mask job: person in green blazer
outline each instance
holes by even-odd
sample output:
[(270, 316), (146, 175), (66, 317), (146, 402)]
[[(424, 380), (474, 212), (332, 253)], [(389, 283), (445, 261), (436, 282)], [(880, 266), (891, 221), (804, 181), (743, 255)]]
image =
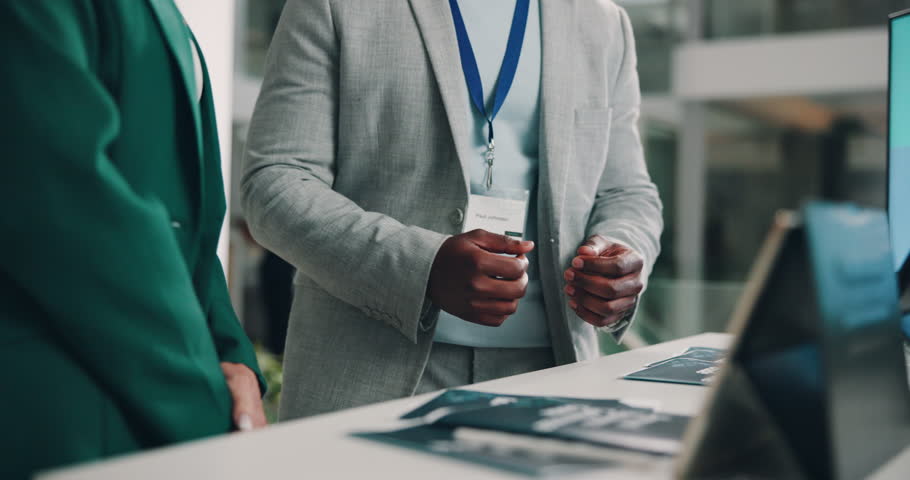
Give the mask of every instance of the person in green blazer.
[(207, 74), (190, 32), (172, 0), (6, 0), (0, 1), (0, 149), (0, 359), (3, 371), (0, 393), (0, 479), (24, 478), (36, 471), (266, 424), (259, 398), (264, 388), (253, 349), (233, 311), (216, 248), (225, 208), (213, 103)]

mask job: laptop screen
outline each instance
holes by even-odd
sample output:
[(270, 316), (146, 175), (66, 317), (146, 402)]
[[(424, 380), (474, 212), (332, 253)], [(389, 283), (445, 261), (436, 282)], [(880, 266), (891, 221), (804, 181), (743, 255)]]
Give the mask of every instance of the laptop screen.
[(900, 270), (910, 253), (910, 11), (900, 15), (894, 16), (891, 20), (889, 102), (889, 145), (888, 206), (895, 271)]

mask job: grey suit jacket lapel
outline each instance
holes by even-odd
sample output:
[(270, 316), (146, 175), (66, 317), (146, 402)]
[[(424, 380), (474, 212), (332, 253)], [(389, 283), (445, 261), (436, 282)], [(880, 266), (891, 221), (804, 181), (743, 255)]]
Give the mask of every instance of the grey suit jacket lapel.
[[(551, 239), (559, 239), (561, 219), (563, 215), (565, 194), (572, 152), (572, 134), (574, 126), (574, 100), (572, 87), (573, 71), (573, 41), (574, 0), (541, 0), (542, 69), (540, 127), (540, 159), (538, 204), (541, 210), (538, 215), (541, 233), (547, 232)], [(541, 271), (544, 288), (554, 357), (559, 365), (576, 361), (576, 355), (569, 326), (566, 320), (566, 308), (559, 281), (562, 275), (560, 251), (575, 248), (551, 243), (545, 238), (540, 238)]]
[(470, 173), (469, 162), (472, 156), (469, 146), (469, 119), (465, 113), (468, 100), (452, 18), (447, 2), (436, 0), (410, 0), (411, 8), (418, 25), (435, 75), (451, 130), (457, 155), (463, 174), (466, 192), (470, 194)]
[(574, 0), (540, 0), (542, 22), (542, 49), (541, 120), (540, 153), (541, 205), (548, 204), (551, 213), (550, 220), (553, 235), (558, 235), (560, 221), (562, 217), (571, 150), (571, 141), (574, 124), (574, 102), (572, 85), (573, 71), (572, 33), (574, 14)]

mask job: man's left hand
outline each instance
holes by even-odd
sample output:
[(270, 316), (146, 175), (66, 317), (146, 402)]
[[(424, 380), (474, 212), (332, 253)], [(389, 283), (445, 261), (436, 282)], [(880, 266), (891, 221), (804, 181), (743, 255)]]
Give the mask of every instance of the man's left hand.
[(569, 305), (581, 319), (596, 327), (608, 327), (621, 321), (635, 308), (638, 296), (643, 289), (642, 273), (644, 264), (642, 256), (625, 246), (607, 240), (599, 235), (593, 235), (577, 251), (577, 255), (572, 262), (572, 267), (565, 271), (564, 276), (566, 283), (565, 292), (569, 298)]
[(257, 377), (253, 371), (245, 365), (236, 363), (221, 362), (221, 367), (233, 400), (233, 407), (232, 416), (236, 429), (240, 431), (248, 431), (266, 426), (267, 422), (264, 412), (261, 397), (261, 393)]

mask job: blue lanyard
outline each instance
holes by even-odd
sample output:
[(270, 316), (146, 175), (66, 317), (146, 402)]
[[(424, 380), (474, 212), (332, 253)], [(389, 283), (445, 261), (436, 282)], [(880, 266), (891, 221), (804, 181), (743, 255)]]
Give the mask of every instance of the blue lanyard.
[(495, 92), (493, 110), (488, 114), (485, 106), (483, 86), (473, 49), (458, 5), (457, 0), (449, 0), (453, 18), (459, 49), (462, 67), (472, 102), (488, 123), (488, 147), (485, 157), (487, 165), (487, 172), (485, 176), (485, 183), (488, 189), (492, 187), (492, 169), (495, 158), (495, 151), (493, 121), (501, 108), (510, 90), (517, 70), (527, 24), (530, 0), (516, 0), (516, 4), (505, 54), (500, 70)]

